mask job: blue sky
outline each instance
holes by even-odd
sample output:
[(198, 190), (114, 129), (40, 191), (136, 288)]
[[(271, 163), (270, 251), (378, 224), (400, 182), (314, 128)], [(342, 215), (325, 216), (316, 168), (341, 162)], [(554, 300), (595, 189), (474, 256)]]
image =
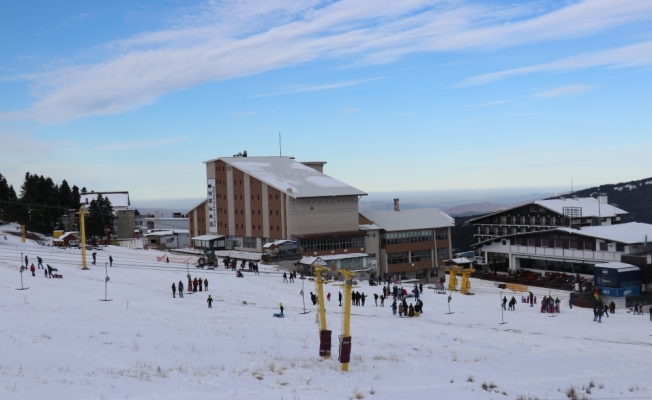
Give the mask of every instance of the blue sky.
[(652, 2), (648, 0), (536, 1), (531, 2), (451, 0), (355, 1), (263, 0), (193, 2), (132, 0), (128, 1), (2, 2), (0, 15), (0, 172), (18, 187), (27, 171), (66, 180), (96, 190), (129, 190), (133, 199), (202, 197), (205, 177), (203, 161), (247, 150), (250, 156), (278, 155), (278, 131), (283, 136), (283, 154), (302, 160), (326, 160), (326, 173), (368, 192), (555, 186), (585, 186), (643, 178), (652, 175)]

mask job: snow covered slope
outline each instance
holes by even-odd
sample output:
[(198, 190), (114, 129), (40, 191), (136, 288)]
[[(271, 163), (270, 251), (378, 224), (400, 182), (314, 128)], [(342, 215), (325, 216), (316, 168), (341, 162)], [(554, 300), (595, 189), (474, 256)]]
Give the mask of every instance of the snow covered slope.
[[(652, 324), (648, 316), (634, 316), (621, 310), (600, 324), (593, 322), (592, 310), (575, 308), (569, 311), (564, 293), (553, 293), (564, 300), (562, 313), (553, 318), (521, 303), (520, 294), (504, 293), (519, 300), (515, 312), (505, 312), (506, 325), (500, 325), (499, 291), (491, 284), (473, 280), (474, 297), (454, 293), (449, 316), (446, 296), (424, 291), (424, 314), (418, 318), (392, 317), (391, 307), (374, 307), (373, 294), (381, 290), (361, 282), (359, 290), (371, 296), (364, 307), (353, 307), (352, 326), (353, 347), (349, 373), (342, 372), (336, 358), (341, 316), (337, 301), (338, 287), (327, 286), (334, 299), (327, 303), (329, 329), (333, 329), (333, 360), (322, 361), (318, 355), (318, 328), (313, 305), (311, 314), (301, 315), (303, 305), (300, 293), (302, 282), (283, 283), (281, 273), (272, 268), (261, 269), (261, 275), (246, 274), (241, 280), (225, 268), (214, 271), (190, 269), (191, 275), (209, 279), (209, 291), (186, 295), (184, 299), (172, 298), (170, 285), (181, 280), (186, 284), (186, 268), (183, 257), (171, 256), (169, 265), (156, 260), (164, 253), (111, 247), (98, 252), (98, 265), (81, 272), (79, 251), (53, 249), (0, 236), (0, 399), (201, 399), (238, 398), (263, 399), (400, 399), (513, 399), (520, 395), (562, 400), (570, 387), (590, 398), (618, 398), (650, 396)], [(47, 279), (39, 269), (35, 277), (23, 272), (26, 290), (19, 292), (21, 252), (35, 262), (37, 254), (63, 274), (64, 279)], [(114, 300), (103, 303), (105, 266), (111, 254), (115, 265), (109, 269), (108, 297)], [(286, 319), (271, 318), (281, 301), (285, 307)], [(305, 282), (306, 295), (315, 291), (313, 282)], [(212, 310), (206, 307), (207, 293), (215, 299)], [(549, 291), (533, 290), (539, 298)]]

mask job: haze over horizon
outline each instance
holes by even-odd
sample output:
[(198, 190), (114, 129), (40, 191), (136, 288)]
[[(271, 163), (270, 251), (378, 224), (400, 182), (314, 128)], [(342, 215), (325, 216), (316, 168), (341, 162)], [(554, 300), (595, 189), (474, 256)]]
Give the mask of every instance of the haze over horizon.
[(490, 0), (324, 1), (269, 0), (184, 2), (135, 0), (46, 2), (39, 0), (3, 3), (1, 10), (0, 63), (0, 172), (19, 188), (27, 171), (100, 191), (128, 190), (134, 199), (200, 199), (204, 196), (205, 168), (203, 161), (248, 150), (250, 156), (279, 155), (279, 131), (282, 135), (282, 153), (303, 160), (326, 160), (325, 173), (369, 193), (385, 192), (446, 191), (539, 186), (543, 187), (586, 186), (642, 179), (650, 168), (652, 108), (652, 2), (644, 0), (558, 0), (527, 2)]

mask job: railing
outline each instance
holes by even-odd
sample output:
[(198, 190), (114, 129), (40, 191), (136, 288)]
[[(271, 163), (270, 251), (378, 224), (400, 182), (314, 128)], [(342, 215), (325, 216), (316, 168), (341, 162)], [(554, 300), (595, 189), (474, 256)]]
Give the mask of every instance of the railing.
[(272, 263), (280, 261), (290, 261), (297, 260), (301, 259), (303, 255), (300, 253), (293, 254), (265, 254), (261, 255), (261, 261), (265, 263)]

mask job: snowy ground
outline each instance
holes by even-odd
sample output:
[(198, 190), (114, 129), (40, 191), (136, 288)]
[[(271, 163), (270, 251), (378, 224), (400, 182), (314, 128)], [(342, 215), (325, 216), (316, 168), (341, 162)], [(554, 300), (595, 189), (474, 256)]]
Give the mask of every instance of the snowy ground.
[[(499, 291), (490, 282), (472, 281), (475, 296), (452, 295), (452, 314), (448, 316), (447, 296), (424, 291), (424, 314), (418, 318), (394, 318), (389, 307), (375, 307), (370, 296), (365, 307), (353, 307), (352, 326), (353, 347), (349, 373), (341, 372), (337, 359), (322, 361), (318, 355), (318, 328), (313, 305), (310, 314), (302, 315), (301, 282), (283, 284), (280, 271), (262, 267), (258, 277), (248, 272), (243, 280), (223, 269), (212, 271), (190, 269), (191, 275), (209, 279), (209, 291), (187, 295), (184, 299), (172, 298), (170, 285), (181, 280), (186, 284), (186, 266), (180, 256), (170, 257), (170, 265), (155, 261), (162, 253), (113, 247), (98, 252), (98, 265), (81, 272), (79, 251), (51, 249), (0, 235), (0, 399), (209, 399), (222, 398), (280, 399), (404, 399), (513, 399), (518, 398), (565, 399), (569, 388), (574, 387), (579, 398), (647, 398), (651, 396), (652, 323), (647, 316), (634, 316), (621, 310), (600, 324), (593, 322), (592, 310), (577, 308), (569, 310), (565, 292), (553, 293), (565, 302), (561, 314), (552, 318), (520, 303), (520, 294), (513, 294), (519, 301), (516, 312), (505, 312), (506, 325), (500, 325)], [(37, 254), (63, 274), (64, 279), (45, 279), (40, 269), (35, 277), (23, 272), (24, 285), (30, 289), (19, 292), (21, 252), (35, 262)], [(329, 329), (333, 330), (333, 355), (337, 354), (337, 337), (341, 328), (341, 316), (337, 301), (338, 287), (327, 286), (334, 300), (327, 304)], [(115, 266), (109, 269), (108, 302), (97, 301), (104, 296), (105, 263), (111, 253)], [(286, 319), (271, 318), (281, 301), (285, 306)], [(380, 289), (361, 283), (359, 290), (371, 296)], [(216, 300), (211, 310), (206, 307), (207, 293)], [(315, 292), (314, 283), (306, 281), (305, 292)], [(534, 289), (539, 299), (549, 291)]]

